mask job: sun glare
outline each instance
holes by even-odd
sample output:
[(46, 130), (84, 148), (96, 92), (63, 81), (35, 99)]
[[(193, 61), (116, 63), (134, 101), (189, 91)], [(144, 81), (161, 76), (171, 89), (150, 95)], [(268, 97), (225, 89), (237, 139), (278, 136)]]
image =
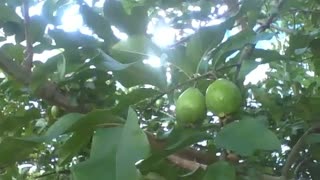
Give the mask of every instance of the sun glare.
[(176, 30), (175, 30), (172, 28), (163, 26), (154, 30), (154, 35), (152, 39), (157, 45), (161, 47), (165, 47), (170, 45), (174, 43), (175, 39)]
[(62, 23), (62, 26), (60, 27), (64, 28), (62, 29), (68, 32), (76, 31), (82, 28), (83, 26), (83, 20), (80, 14), (79, 13), (79, 6), (77, 5), (73, 5), (75, 6), (71, 6), (63, 15), (61, 19)]
[[(148, 33), (153, 35), (152, 39), (158, 46), (162, 48), (167, 47), (175, 42), (176, 38), (177, 40), (178, 31), (172, 28), (168, 24), (168, 19), (164, 11), (158, 13), (163, 18), (163, 22), (159, 23), (159, 19), (154, 22), (152, 20), (148, 29)], [(76, 31), (80, 31), (86, 34), (93, 34), (85, 29), (81, 15), (79, 13), (79, 5), (74, 5), (67, 9), (64, 13), (61, 20), (63, 24), (59, 27), (68, 32)], [(256, 83), (266, 78), (266, 73), (269, 68), (268, 64), (264, 64), (259, 66), (254, 70), (248, 74), (244, 83), (246, 84), (251, 83)], [(153, 67), (161, 67), (161, 58), (157, 57), (151, 57), (143, 61), (146, 64), (148, 64)], [(40, 15), (41, 13), (43, 3), (40, 3), (30, 8), (30, 15)], [(122, 40), (128, 39), (128, 35), (119, 31), (116, 27), (111, 27), (116, 37)], [(270, 49), (272, 48), (270, 41), (261, 41), (257, 44), (257, 48)], [(58, 51), (54, 52), (45, 52), (46, 56), (35, 54), (35, 59), (45, 61), (42, 57), (51, 57), (59, 52)], [(236, 29), (232, 29), (226, 33), (223, 42), (229, 37), (237, 33), (240, 31)], [(219, 14), (224, 14), (227, 10), (227, 6), (220, 6), (219, 9)], [(221, 23), (221, 20), (217, 19), (214, 19), (206, 25), (213, 25)], [(194, 11), (199, 11), (199, 7), (194, 6), (190, 7), (190, 9)], [(99, 4), (99, 6), (103, 6), (103, 1), (95, 1), (95, 5)], [(199, 27), (199, 22), (194, 21), (193, 24), (194, 27)], [(88, 5), (92, 5), (93, 0), (85, 0)], [(193, 35), (194, 31), (192, 29), (189, 33), (186, 29), (185, 32)], [(17, 12), (21, 15), (21, 10), (17, 8)], [(274, 42), (274, 39), (270, 40)]]
[(159, 67), (163, 64), (161, 64), (161, 59), (160, 58), (156, 56), (153, 56), (143, 61), (143, 63), (147, 64), (153, 67)]

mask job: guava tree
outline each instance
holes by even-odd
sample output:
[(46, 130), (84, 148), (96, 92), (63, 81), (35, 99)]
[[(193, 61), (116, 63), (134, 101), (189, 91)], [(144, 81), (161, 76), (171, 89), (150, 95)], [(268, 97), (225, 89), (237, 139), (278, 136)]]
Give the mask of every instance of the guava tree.
[[(320, 119), (320, 80), (320, 36), (319, 25), (320, 5), (318, 0), (187, 0), (0, 0), (0, 67), (1, 71), (0, 88), (0, 172), (1, 179), (64, 179), (87, 180), (91, 179), (130, 180), (174, 180), (178, 179), (203, 180), (259, 180), (318, 179), (320, 175)], [(260, 67), (268, 67), (265, 78), (253, 75), (260, 82), (252, 83), (247, 78)], [(81, 18), (68, 18), (67, 12), (75, 8)], [(172, 38), (169, 44), (164, 45), (158, 42)], [(81, 22), (79, 27), (72, 27), (74, 21)], [(74, 30), (67, 30), (68, 25)]]

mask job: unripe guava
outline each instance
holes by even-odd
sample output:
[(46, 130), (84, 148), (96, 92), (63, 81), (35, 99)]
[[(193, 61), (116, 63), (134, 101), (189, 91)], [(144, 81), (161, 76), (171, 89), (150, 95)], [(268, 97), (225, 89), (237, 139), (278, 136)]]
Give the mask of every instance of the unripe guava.
[(54, 117), (55, 118), (59, 116), (59, 108), (56, 106), (52, 106), (51, 109), (51, 113), (52, 117)]
[(183, 125), (194, 124), (201, 123), (203, 119), (204, 120), (206, 113), (205, 97), (204, 96), (197, 88), (188, 88), (180, 95), (176, 103), (176, 115), (177, 123)]
[(242, 98), (240, 90), (234, 83), (228, 80), (224, 79), (218, 79), (213, 82), (207, 89), (206, 94), (206, 105), (208, 109), (220, 117), (222, 117), (228, 114), (231, 114), (239, 110), (240, 106), (241, 106)]

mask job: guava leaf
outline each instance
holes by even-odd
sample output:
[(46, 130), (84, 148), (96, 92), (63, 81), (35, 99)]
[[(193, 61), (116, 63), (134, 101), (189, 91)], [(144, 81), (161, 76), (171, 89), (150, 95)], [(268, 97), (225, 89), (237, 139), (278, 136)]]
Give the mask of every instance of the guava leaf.
[(83, 117), (83, 115), (78, 113), (71, 113), (66, 115), (65, 115), (60, 118), (52, 125), (49, 128), (44, 135), (47, 140), (50, 140), (57, 137), (62, 134), (66, 133), (73, 125)]
[(134, 35), (129, 37), (128, 38), (128, 39), (120, 41), (111, 48), (111, 56), (112, 56), (117, 60), (123, 63), (131, 63), (137, 61), (141, 61), (149, 57), (156, 56), (160, 56), (161, 51), (160, 50), (150, 39), (143, 35)]
[(220, 161), (208, 166), (207, 171), (203, 179), (201, 180), (235, 180), (236, 178), (236, 171), (234, 167), (232, 165), (225, 161)]
[(212, 26), (201, 28), (198, 32), (193, 35), (192, 36), (190, 40), (187, 44), (186, 51), (186, 58), (184, 62), (190, 64), (192, 68), (193, 66), (192, 72), (188, 72), (189, 76), (196, 72), (197, 68), (198, 65), (207, 50), (216, 46), (222, 41), (226, 30), (226, 26), (222, 25), (218, 25), (220, 26)]
[(91, 63), (93, 63), (96, 67), (97, 69), (101, 69), (105, 70), (106, 69), (112, 71), (118, 71), (123, 70), (129, 67), (135, 63), (131, 63), (125, 64), (121, 63), (110, 56), (101, 50), (99, 50), (99, 54), (94, 58), (92, 59)]
[(18, 62), (22, 62), (24, 58), (24, 47), (22, 45), (18, 44), (7, 43), (3, 45), (2, 44), (1, 49), (7, 57), (13, 59)]
[(225, 61), (227, 55), (227, 57), (238, 50), (240, 50), (244, 45), (249, 44), (254, 44), (262, 40), (269, 40), (276, 34), (272, 33), (265, 33), (267, 32), (257, 34), (257, 33), (251, 30), (245, 30), (229, 38), (224, 42), (219, 45), (212, 53), (212, 57), (215, 61), (213, 63), (214, 67), (220, 67)]
[(310, 134), (307, 136), (306, 143), (311, 144), (313, 144), (320, 143), (320, 134), (316, 133), (311, 133), (313, 134)]
[(60, 166), (64, 165), (74, 157), (81, 149), (87, 145), (91, 138), (92, 137), (85, 132), (74, 132), (72, 136), (60, 147), (57, 151), (59, 158), (58, 157), (58, 162)]
[(19, 23), (23, 22), (22, 21), (22, 19), (16, 14), (14, 9), (7, 6), (2, 6), (4, 5), (0, 6), (0, 21), (6, 22), (9, 21)]
[(123, 95), (119, 97), (119, 104), (112, 109), (112, 111), (118, 113), (123, 112), (127, 113), (130, 105), (133, 105), (148, 98), (150, 98), (158, 94), (160, 92), (156, 90), (151, 88), (137, 88), (139, 89), (134, 89), (126, 94)]
[(33, 151), (35, 147), (41, 143), (30, 140), (21, 139), (10, 137), (3, 137), (0, 144), (0, 165), (2, 166), (6, 166), (9, 164), (14, 163), (25, 158)]
[(167, 147), (162, 151), (153, 153), (138, 164), (137, 166), (141, 172), (146, 173), (151, 171), (155, 164), (159, 163), (169, 155), (170, 155), (182, 149), (198, 142), (212, 138), (212, 136), (206, 132), (200, 131), (197, 129), (189, 129), (181, 127), (182, 128), (177, 128), (172, 131), (167, 139)]
[(249, 117), (245, 117), (240, 120), (233, 122), (225, 126), (217, 135), (215, 141), (217, 146), (223, 148), (234, 151), (238, 154), (245, 156), (249, 156), (253, 154), (257, 150), (279, 150), (281, 145), (280, 141), (274, 133), (267, 128), (261, 120)]
[(103, 38), (105, 43), (107, 43), (107, 45), (109, 45), (114, 42), (115, 42), (116, 38), (113, 33), (111, 28), (110, 24), (107, 19), (102, 16), (87, 5), (86, 4), (82, 4), (79, 10), (83, 18), (85, 24), (95, 32), (99, 37)]
[(120, 139), (116, 156), (116, 179), (118, 180), (137, 179), (137, 170), (135, 166), (136, 162), (144, 158), (148, 155), (150, 151), (149, 142), (146, 135), (143, 131), (139, 126), (138, 119), (137, 115), (132, 108), (129, 108), (127, 121), (123, 128), (123, 132)]
[(153, 85), (162, 89), (166, 87), (166, 78), (165, 73), (163, 68), (154, 68), (149, 65), (144, 63), (143, 60), (146, 60), (150, 58), (156, 57), (160, 57), (161, 52), (159, 48), (148, 38), (143, 35), (135, 35), (128, 38), (127, 40), (121, 41), (113, 46), (111, 50), (111, 56), (116, 60), (122, 63), (133, 63), (131, 66), (123, 70), (114, 72), (115, 75), (121, 84), (126, 87), (132, 87), (132, 86), (148, 84)]
[(136, 1), (128, 0), (122, 0), (121, 2), (124, 9), (125, 9), (126, 13), (130, 15), (132, 10), (134, 7), (143, 6), (146, 0), (134, 0)]
[(119, 141), (116, 137), (120, 137), (122, 133), (123, 128), (119, 127), (115, 127), (117, 128), (99, 129), (97, 130), (93, 137), (89, 160), (80, 163), (76, 165), (71, 168), (72, 175), (75, 180), (97, 179), (101, 179), (102, 176), (106, 179), (112, 179), (116, 180), (116, 156), (117, 148)]

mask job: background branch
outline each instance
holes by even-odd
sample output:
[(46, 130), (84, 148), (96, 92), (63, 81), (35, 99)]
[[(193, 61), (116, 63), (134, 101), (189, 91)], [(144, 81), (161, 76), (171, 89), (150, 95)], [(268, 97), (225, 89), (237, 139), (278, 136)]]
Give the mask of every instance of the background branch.
[(24, 24), (25, 35), (26, 43), (25, 58), (23, 64), (23, 65), (27, 71), (28, 70), (30, 73), (31, 71), (33, 60), (33, 53), (32, 40), (30, 34), (30, 24), (29, 7), (29, 0), (23, 0), (23, 6)]
[[(256, 44), (247, 44), (249, 45), (245, 45), (240, 55), (238, 63), (239, 63), (239, 65), (236, 72), (236, 79), (238, 82), (239, 75), (243, 61), (249, 58), (251, 55), (254, 49)], [(257, 30), (258, 33), (264, 32), (267, 28), (268, 29), (274, 20), (278, 15), (279, 10), (280, 10), (284, 3), (284, 0), (280, 0), (275, 8), (276, 10), (276, 11), (272, 13), (265, 23), (261, 24), (261, 25)]]
[(299, 153), (304, 146), (305, 146), (305, 142), (308, 135), (314, 131), (316, 129), (320, 128), (320, 124), (315, 124), (310, 128), (301, 136), (297, 142), (293, 147), (290, 152), (288, 156), (285, 164), (283, 168), (282, 169), (282, 176), (288, 179), (290, 170), (292, 166), (295, 162), (299, 156)]
[[(61, 107), (70, 112), (88, 112), (88, 110), (82, 107), (79, 107), (72, 104), (69, 97), (68, 96), (61, 93), (57, 85), (51, 82), (47, 81), (44, 85), (36, 90), (36, 95), (41, 98), (54, 105)], [(15, 79), (20, 83), (24, 85), (28, 85), (31, 81), (31, 74), (28, 70), (6, 56), (4, 52), (0, 49), (0, 67), (5, 73), (9, 75)]]

